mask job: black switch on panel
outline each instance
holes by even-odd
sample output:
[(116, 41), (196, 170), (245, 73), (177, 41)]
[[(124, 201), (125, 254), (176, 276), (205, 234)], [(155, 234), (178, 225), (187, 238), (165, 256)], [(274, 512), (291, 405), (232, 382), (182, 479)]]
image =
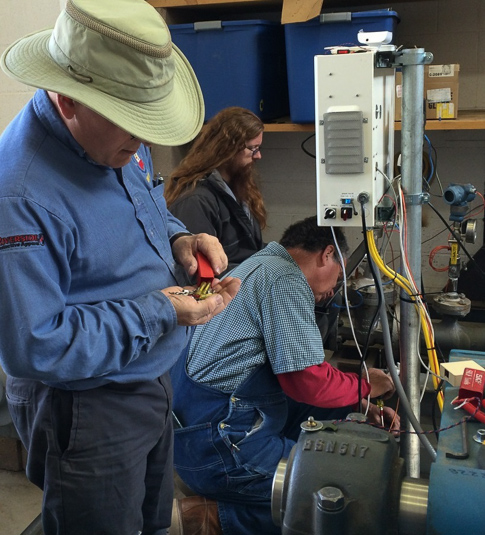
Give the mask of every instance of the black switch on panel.
[(347, 221), (347, 220), (352, 218), (352, 207), (342, 207), (341, 210), (341, 217), (343, 221)]

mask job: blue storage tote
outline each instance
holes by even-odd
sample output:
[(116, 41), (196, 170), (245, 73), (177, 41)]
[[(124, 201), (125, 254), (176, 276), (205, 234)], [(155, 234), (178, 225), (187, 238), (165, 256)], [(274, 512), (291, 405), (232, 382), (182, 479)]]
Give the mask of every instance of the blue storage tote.
[(173, 25), (169, 26), (173, 42), (185, 55), (191, 64), (198, 78), (204, 97), (206, 110), (205, 119), (209, 119), (223, 108), (230, 106), (240, 106), (251, 110), (263, 120), (271, 120), (288, 114), (289, 109), (286, 67), (284, 30), (279, 23), (262, 20), (245, 20), (241, 21), (215, 21)]
[(286, 51), (289, 93), (290, 115), (292, 122), (299, 123), (309, 123), (315, 121), (314, 98), (314, 56), (331, 53), (324, 48), (332, 46), (345, 46), (360, 45), (357, 35), (360, 31), (369, 32), (390, 31), (394, 33), (399, 18), (396, 12), (388, 10), (376, 10), (372, 11), (349, 13), (327, 13), (303, 23), (291, 23), (285, 25)]

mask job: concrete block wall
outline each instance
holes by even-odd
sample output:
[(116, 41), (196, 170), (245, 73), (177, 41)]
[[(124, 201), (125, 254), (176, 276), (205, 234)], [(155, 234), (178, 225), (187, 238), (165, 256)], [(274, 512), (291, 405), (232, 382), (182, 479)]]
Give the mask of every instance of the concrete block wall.
[[(38, 0), (34, 1), (28, 0), (1, 0), (0, 5), (0, 54), (13, 42), (23, 36), (41, 29), (53, 27), (56, 19), (65, 3), (65, 0)], [(35, 90), (0, 73), (0, 133), (31, 97)]]
[[(408, 47), (417, 46), (434, 53), (434, 63), (461, 63), (459, 107), (463, 109), (485, 109), (485, 2), (478, 0), (431, 0), (423, 2), (402, 2), (398, 0), (388, 4), (402, 18), (396, 33), (396, 43)], [(263, 192), (269, 216), (268, 226), (264, 233), (266, 241), (279, 239), (283, 230), (292, 222), (316, 212), (315, 161), (303, 152), (300, 145), (309, 135), (302, 133), (266, 133), (264, 137), (262, 157), (259, 166)], [(450, 182), (475, 184), (479, 191), (484, 192), (485, 149), (485, 131), (446, 131), (442, 132), (427, 132), (438, 153), (439, 176), (445, 188)], [(64, 0), (1, 0), (0, 5), (0, 52), (13, 40), (35, 30), (53, 25)], [(32, 95), (33, 90), (15, 82), (0, 73), (0, 132)], [(435, 245), (446, 244), (447, 233), (443, 232), (423, 245), (422, 265), (425, 283), (429, 291), (441, 289), (446, 280), (446, 274), (438, 274), (428, 268), (428, 253)], [(156, 170), (167, 176), (184, 154), (185, 148), (169, 149), (155, 146), (153, 152)], [(429, 210), (425, 208), (423, 234), (426, 240), (443, 230), (443, 226)], [(386, 4), (365, 4), (355, 2), (356, 7), (346, 7), (345, 10), (384, 9)], [(450, 210), (439, 197), (433, 197), (433, 203), (447, 217)], [(480, 220), (478, 233), (479, 242), (469, 250), (474, 253), (483, 243), (483, 226)], [(361, 233), (350, 233), (350, 242), (357, 244), (361, 238)], [(314, 138), (305, 143), (308, 150), (314, 152)], [(396, 151), (400, 146), (400, 135), (396, 134)], [(436, 183), (431, 191), (438, 195), (439, 189)]]

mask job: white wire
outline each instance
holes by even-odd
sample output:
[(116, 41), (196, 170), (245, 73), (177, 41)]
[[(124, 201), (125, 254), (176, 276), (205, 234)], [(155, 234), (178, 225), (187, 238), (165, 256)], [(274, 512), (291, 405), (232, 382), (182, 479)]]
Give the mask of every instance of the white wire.
[[(407, 231), (405, 223), (404, 212), (402, 189), (402, 185), (400, 179), (400, 175), (396, 176), (394, 181), (397, 185), (397, 192), (388, 176), (379, 169), (376, 170), (386, 179), (394, 195), (396, 203), (396, 209), (398, 212), (398, 224), (395, 220), (393, 227), (397, 227), (400, 230), (399, 235), (399, 245), (401, 256), (403, 274), (409, 283), (417, 308), (418, 320), (422, 311), (425, 316), (431, 339), (434, 340), (434, 329), (427, 309), (422, 299), (421, 294), (415, 283), (410, 269), (407, 252), (404, 245)], [(420, 402), (424, 398), (427, 381), (430, 374), (442, 380), (445, 380), (438, 375), (427, 365), (424, 362), (420, 352), (421, 322), (418, 322), (419, 327), (418, 336), (416, 341), (417, 347), (417, 355), (422, 365), (426, 370), (426, 381), (420, 396)], [(437, 180), (442, 192), (441, 181), (436, 173)], [(390, 236), (383, 255), (384, 256), (390, 243)]]
[[(420, 293), (414, 282), (414, 279), (410, 270), (407, 252), (404, 245), (407, 229), (405, 224), (403, 204), (401, 201), (399, 205), (400, 213), (401, 229), (399, 242), (400, 246), (401, 255), (404, 274), (411, 287), (412, 292), (415, 299), (419, 307), (422, 303)], [(400, 199), (402, 199), (402, 189), (400, 184), (398, 185), (399, 191)]]
[(426, 393), (426, 388), (430, 373), (429, 372), (431, 371), (427, 368), (424, 384), (422, 390), (420, 397), (420, 403), (423, 401), (425, 393)]
[[(385, 249), (381, 249), (381, 256), (385, 256), (387, 253), (387, 249), (391, 241), (393, 229), (397, 226), (396, 222), (397, 214), (397, 206), (399, 202), (397, 193), (393, 183), (387, 175), (380, 169), (376, 167), (376, 171), (380, 173), (384, 178), (386, 180), (393, 195), (396, 208), (396, 213), (394, 218), (393, 227), (390, 232), (387, 240), (387, 244), (385, 245)], [(394, 182), (399, 182), (401, 175), (397, 175), (394, 179)], [(379, 199), (378, 204), (383, 200), (385, 194)], [(382, 246), (384, 248), (384, 242)]]
[[(420, 350), (421, 325), (420, 321), (419, 323), (418, 321), (418, 335), (416, 339), (416, 350), (418, 358), (422, 365), (424, 365)], [(430, 369), (426, 365), (425, 367), (427, 371), (426, 376), (426, 380), (420, 395), (420, 403), (422, 402), (425, 394), (426, 388), (427, 380), (429, 376)]]
[[(421, 310), (425, 316), (429, 331), (431, 340), (435, 340), (434, 328), (428, 311), (422, 299), (421, 294), (415, 284), (409, 268), (407, 256), (407, 252), (404, 247), (404, 237), (407, 230), (405, 227), (404, 222), (402, 202), (399, 204), (400, 208), (400, 215), (401, 225), (400, 242), (401, 256), (403, 260), (402, 263), (407, 279), (411, 287), (416, 304), (418, 308), (417, 312), (419, 317)], [(429, 366), (425, 364), (420, 353), (419, 344), (421, 329), (421, 323), (419, 322), (419, 329), (417, 341), (418, 348), (417, 353), (419, 359), (422, 365), (426, 370), (428, 378), (429, 374), (430, 374), (441, 380), (445, 380), (445, 379), (433, 371)], [(402, 199), (402, 192), (400, 184), (399, 189), (400, 199)], [(421, 396), (421, 401), (424, 395), (424, 387)]]
[[(365, 371), (367, 382), (371, 383), (370, 380), (368, 370), (361, 351), (359, 343), (356, 336), (352, 319), (350, 311), (349, 303), (347, 295), (347, 282), (344, 259), (338, 244), (335, 233), (334, 228), (330, 227), (337, 252), (342, 271), (343, 282), (344, 298), (346, 308), (350, 325), (351, 330), (354, 341), (359, 354), (360, 360), (363, 364), (363, 367)], [(367, 397), (367, 401), (368, 401), (365, 414), (366, 416), (369, 409), (370, 401), (370, 393)]]
[(441, 181), (438, 174), (438, 172), (436, 169), (435, 174), (436, 178), (439, 185), (439, 186), (441, 193), (441, 197), (445, 196), (444, 195), (444, 193)]
[[(380, 173), (388, 183), (390, 188), (394, 194), (394, 198), (397, 204), (398, 200), (397, 193), (394, 187), (393, 183), (390, 179), (383, 171), (376, 167), (376, 171)], [(394, 177), (394, 181), (398, 181), (399, 180), (401, 175), (396, 175), (398, 176)], [(384, 196), (384, 194), (378, 202), (380, 203)]]

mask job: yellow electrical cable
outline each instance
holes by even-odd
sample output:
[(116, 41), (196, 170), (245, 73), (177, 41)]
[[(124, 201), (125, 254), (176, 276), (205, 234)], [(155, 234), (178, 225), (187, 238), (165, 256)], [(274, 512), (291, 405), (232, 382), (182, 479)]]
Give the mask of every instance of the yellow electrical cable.
[[(375, 244), (372, 230), (371, 235), (367, 235), (372, 239), (369, 240), (370, 244), (369, 250), (373, 259), (380, 270), (393, 280), (415, 300), (415, 296), (409, 284), (409, 281), (386, 266), (380, 257)], [(415, 305), (420, 315), (423, 333), (426, 343), (427, 350), (431, 368), (434, 373), (438, 374), (438, 364), (436, 352), (434, 348), (433, 338), (427, 316), (421, 306), (420, 308), (416, 302)], [(442, 399), (443, 395), (440, 391), (438, 398), (438, 403), (442, 411), (443, 400)], [(438, 385), (437, 379), (433, 374), (433, 382), (436, 389)]]
[[(415, 295), (408, 280), (385, 265), (380, 256), (375, 245), (374, 236), (372, 231), (368, 231), (369, 243), (369, 249), (371, 256), (381, 271), (394, 281), (415, 300)], [(434, 348), (433, 338), (427, 316), (421, 306), (420, 308), (416, 302), (415, 305), (420, 315), (421, 322), (431, 368), (434, 373), (438, 374), (438, 362), (436, 352)], [(443, 400), (442, 402), (443, 395), (441, 391), (438, 397), (438, 403), (442, 411)], [(437, 379), (433, 374), (433, 382), (436, 389), (438, 385)]]
[[(373, 260), (380, 270), (406, 292), (411, 297), (420, 316), (422, 331), (425, 339), (430, 367), (434, 374), (439, 375), (439, 370), (438, 359), (434, 345), (434, 341), (427, 315), (423, 307), (418, 305), (412, 284), (404, 277), (387, 266), (379, 255), (372, 230), (366, 231), (368, 239), (369, 251)], [(438, 392), (438, 404), (442, 412), (443, 407), (443, 391)], [(435, 389), (438, 389), (438, 378), (432, 374), (432, 378)]]

